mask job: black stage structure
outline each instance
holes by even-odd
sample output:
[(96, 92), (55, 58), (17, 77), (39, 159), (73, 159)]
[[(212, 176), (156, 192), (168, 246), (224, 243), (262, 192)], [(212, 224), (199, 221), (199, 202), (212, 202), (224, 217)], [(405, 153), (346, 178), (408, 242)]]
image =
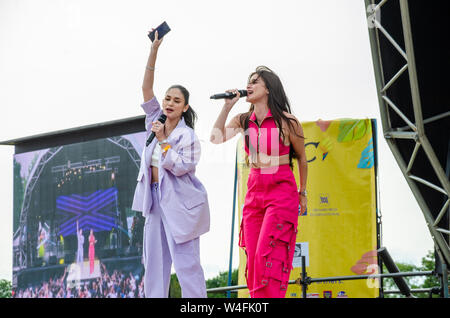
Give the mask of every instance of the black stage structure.
[[(14, 145), (16, 155), (38, 150), (49, 149), (38, 158), (24, 191), (17, 228), (14, 233), (13, 270), (13, 287), (27, 287), (38, 279), (46, 280), (57, 275), (61, 275), (67, 264), (74, 262), (77, 248), (76, 230), (73, 215), (78, 207), (66, 206), (83, 195), (90, 196), (92, 204), (98, 204), (99, 198), (108, 204), (108, 214), (102, 215), (101, 209), (94, 207), (95, 212), (79, 222), (87, 242), (90, 229), (94, 229), (98, 243), (95, 253), (109, 269), (133, 263), (140, 264), (140, 238), (130, 239), (127, 229), (126, 211), (131, 209), (133, 196), (130, 192), (130, 184), (135, 184), (140, 164), (140, 155), (130, 141), (121, 136), (145, 131), (145, 115), (130, 118), (49, 133), (1, 142), (0, 145)], [(37, 255), (38, 231), (41, 223), (47, 223), (50, 238), (45, 261)], [(85, 246), (84, 256), (88, 256), (88, 250)], [(108, 190), (98, 192), (97, 187)], [(74, 204), (87, 204), (85, 200)], [(141, 216), (137, 223), (143, 225)], [(143, 234), (137, 230), (136, 237)], [(64, 236), (62, 244), (58, 238)]]
[[(449, 235), (450, 187), (449, 181), (450, 169), (450, 94), (448, 73), (450, 75), (450, 48), (447, 44), (447, 39), (450, 33), (450, 1), (365, 0), (366, 12), (382, 124), (383, 134), (408, 184), (420, 207), (433, 240), (435, 248), (436, 263), (434, 271), (420, 272), (400, 272), (386, 248), (382, 247), (377, 250), (380, 269), (385, 265), (390, 273), (373, 275), (371, 277), (385, 278), (392, 277), (400, 290), (386, 291), (382, 289), (381, 298), (386, 294), (402, 294), (407, 297), (414, 297), (412, 293), (437, 293), (444, 297), (449, 298), (448, 279), (448, 267), (450, 263)], [(411, 290), (402, 277), (438, 275), (442, 286), (425, 289)], [(342, 280), (367, 279), (368, 275), (361, 275), (319, 278), (309, 278), (303, 265), (301, 277), (288, 283), (301, 285), (305, 298), (307, 286), (314, 282)], [(236, 291), (247, 286), (230, 286), (208, 290), (212, 293)]]
[(447, 269), (450, 264), (449, 232), (449, 219), (450, 187), (449, 179), (450, 167), (450, 47), (446, 40), (450, 34), (450, 1), (369, 0), (365, 0), (369, 33), (383, 133), (386, 140), (406, 180), (422, 211), (435, 246), (436, 272), (447, 280)]

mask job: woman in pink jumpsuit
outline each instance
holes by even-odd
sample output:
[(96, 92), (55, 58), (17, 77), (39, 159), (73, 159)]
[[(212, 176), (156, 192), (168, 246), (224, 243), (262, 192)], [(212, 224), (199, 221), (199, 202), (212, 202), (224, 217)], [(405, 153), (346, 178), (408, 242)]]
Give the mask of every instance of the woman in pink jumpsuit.
[[(215, 124), (211, 137), (212, 143), (221, 143), (231, 138), (239, 132), (245, 135), (245, 149), (251, 169), (248, 180), (240, 234), (239, 244), (245, 251), (247, 256), (246, 279), (251, 298), (281, 298), (285, 296), (291, 270), (297, 232), (299, 209), (301, 215), (306, 209), (306, 195), (307, 163), (305, 155), (303, 130), (301, 124), (291, 113), (290, 106), (279, 77), (266, 67), (259, 67), (250, 75), (247, 87), (248, 94), (246, 101), (251, 103), (250, 110), (246, 113), (238, 114), (225, 126), (228, 114), (240, 96), (238, 90), (229, 90), (238, 96), (227, 100)], [(298, 160), (300, 179), (300, 188), (298, 190), (292, 168), (292, 159)]]
[(90, 274), (92, 274), (94, 270), (95, 249), (95, 244), (97, 241), (95, 238), (94, 234), (92, 229), (90, 230), (89, 241), (89, 252), (88, 250), (90, 269)]

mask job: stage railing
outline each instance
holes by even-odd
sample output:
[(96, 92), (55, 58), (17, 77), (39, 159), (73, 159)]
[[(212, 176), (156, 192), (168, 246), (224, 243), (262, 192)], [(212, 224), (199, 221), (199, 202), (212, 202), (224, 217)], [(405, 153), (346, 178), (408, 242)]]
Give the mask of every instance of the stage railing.
[[(308, 285), (315, 283), (329, 281), (355, 280), (366, 279), (400, 278), (414, 276), (422, 276), (435, 275), (434, 271), (403, 272), (398, 272), (382, 274), (351, 275), (347, 276), (322, 277), (318, 278), (308, 277), (305, 266), (305, 256), (302, 256), (302, 271), (300, 276), (298, 279), (289, 281), (289, 285), (295, 284), (302, 286), (302, 297), (306, 299)], [(421, 289), (409, 289), (409, 286), (405, 291), (405, 287), (398, 280), (394, 280), (400, 290), (392, 290), (382, 291), (382, 294), (402, 294), (408, 297), (414, 297), (411, 293), (427, 293), (434, 294), (439, 294), (442, 290), (444, 298), (448, 298), (448, 290), (447, 277), (443, 277), (441, 287), (437, 287)], [(242, 289), (246, 289), (247, 285), (236, 285), (234, 286), (219, 287), (207, 289), (207, 293), (218, 293), (227, 292), (227, 296), (230, 297), (230, 292), (236, 292)], [(383, 249), (384, 255), (388, 253)]]

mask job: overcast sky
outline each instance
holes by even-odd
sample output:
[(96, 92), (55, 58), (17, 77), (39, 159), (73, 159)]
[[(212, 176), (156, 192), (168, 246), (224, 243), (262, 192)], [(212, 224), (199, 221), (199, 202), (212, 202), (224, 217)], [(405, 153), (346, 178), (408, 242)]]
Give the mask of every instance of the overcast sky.
[[(211, 213), (211, 232), (201, 237), (201, 258), (207, 279), (228, 268), (235, 147), (237, 138), (223, 145), (212, 145), (209, 141), (209, 134), (222, 105), (221, 101), (209, 101), (209, 95), (231, 88), (245, 88), (248, 75), (259, 65), (269, 66), (280, 76), (292, 105), (293, 113), (302, 121), (328, 120), (344, 118), (375, 118), (378, 122), (380, 207), (383, 225), (383, 242), (395, 260), (417, 264), (433, 246), (424, 218), (383, 137), (371, 57), (364, 2), (360, 0), (298, 0), (192, 1), (56, 0), (0, 0), (0, 141), (141, 115), (141, 84), (150, 47), (147, 31), (166, 20), (172, 30), (161, 45), (156, 66), (155, 93), (161, 99), (168, 86), (178, 83), (187, 87), (191, 93), (190, 103), (199, 116), (196, 132), (202, 142), (202, 157), (196, 173), (208, 191)], [(0, 146), (0, 279), (12, 279), (13, 146)], [(248, 110), (248, 104), (240, 100), (229, 116)], [(235, 245), (234, 268), (238, 263), (238, 249)]]

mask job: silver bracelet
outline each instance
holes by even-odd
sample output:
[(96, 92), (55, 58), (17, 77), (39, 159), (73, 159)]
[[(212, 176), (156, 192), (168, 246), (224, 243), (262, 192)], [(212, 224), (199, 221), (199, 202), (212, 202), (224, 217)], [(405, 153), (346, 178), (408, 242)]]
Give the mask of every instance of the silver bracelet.
[(156, 70), (155, 69), (155, 67), (152, 67), (146, 66), (146, 69), (152, 71)]
[(162, 141), (158, 141), (158, 143), (161, 147), (161, 145), (166, 143), (169, 144), (169, 143), (168, 139), (166, 139)]

